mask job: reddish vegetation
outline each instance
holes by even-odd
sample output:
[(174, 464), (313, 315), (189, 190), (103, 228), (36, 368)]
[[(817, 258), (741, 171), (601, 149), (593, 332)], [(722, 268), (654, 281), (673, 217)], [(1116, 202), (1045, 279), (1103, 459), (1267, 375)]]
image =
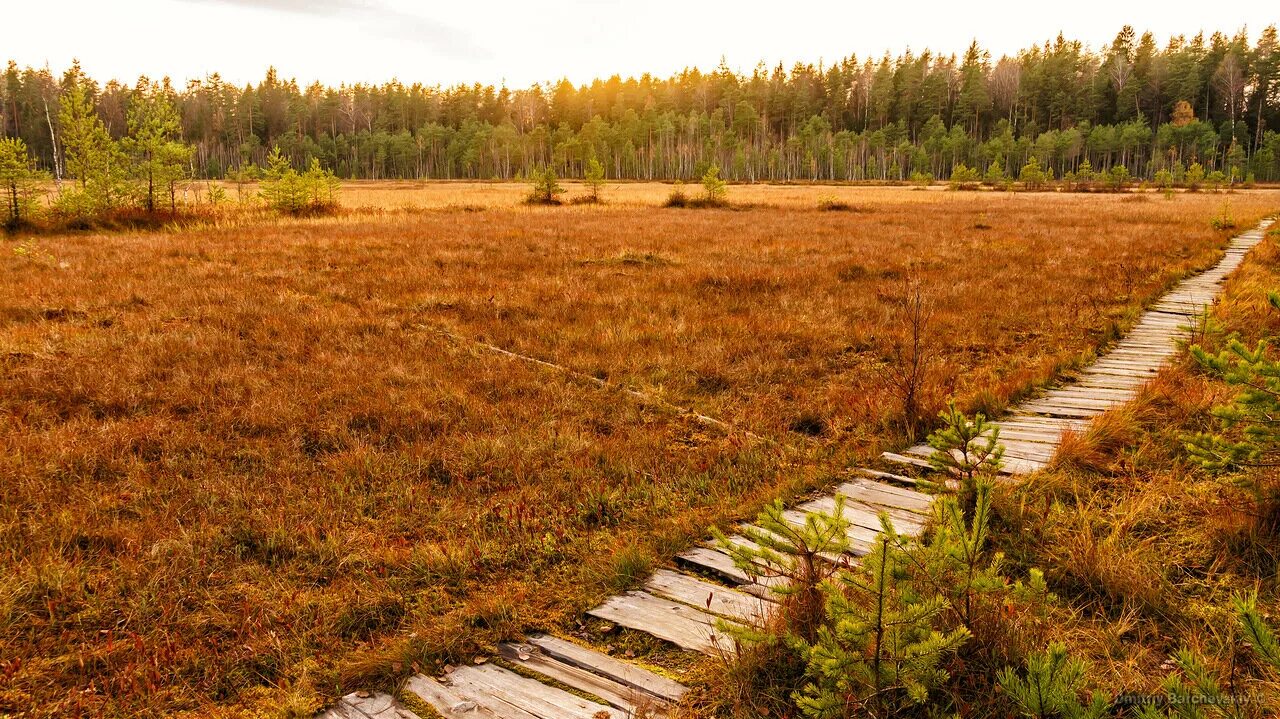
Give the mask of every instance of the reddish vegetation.
[[(932, 404), (951, 393), (993, 407), (1085, 353), (1181, 273), (1210, 264), (1228, 232), (1209, 228), (1223, 195), (1134, 201), (1129, 197), (918, 193), (896, 190), (858, 193), (860, 212), (828, 213), (796, 206), (688, 212), (631, 206), (362, 214), (327, 219), (248, 222), (169, 233), (74, 234), (8, 242), (0, 247), (0, 682), (0, 711), (133, 715), (223, 705), (307, 709), (344, 679), (384, 676), (471, 652), (478, 642), (525, 627), (557, 625), (610, 590), (616, 554), (664, 557), (714, 523), (750, 514), (764, 499), (811, 484), (843, 456), (871, 451), (899, 410), (883, 371), (903, 333), (894, 311), (907, 280), (919, 280), (934, 307), (926, 342), (936, 357), (924, 391)], [(442, 337), (438, 328), (564, 364), (800, 445), (796, 430), (819, 438), (786, 455), (573, 380)], [(1276, 207), (1280, 192), (1232, 194), (1231, 207), (1243, 226)]]

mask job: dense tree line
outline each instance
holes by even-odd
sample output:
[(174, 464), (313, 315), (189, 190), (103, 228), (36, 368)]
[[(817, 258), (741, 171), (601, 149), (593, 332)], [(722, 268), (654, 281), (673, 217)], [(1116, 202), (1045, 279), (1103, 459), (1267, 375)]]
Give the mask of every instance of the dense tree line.
[[(252, 164), (262, 166), (275, 146), (299, 169), (316, 159), (343, 178), (511, 178), (550, 165), (562, 176), (581, 176), (593, 158), (614, 178), (665, 179), (698, 177), (712, 164), (733, 180), (894, 180), (927, 175), (946, 179), (958, 163), (987, 172), (993, 164), (1012, 176), (1033, 156), (1058, 178), (1087, 162), (1096, 171), (1122, 165), (1135, 177), (1152, 177), (1161, 169), (1201, 164), (1205, 169), (1280, 180), (1280, 43), (1273, 25), (1251, 42), (1248, 34), (1176, 37), (1163, 44), (1126, 26), (1107, 47), (1095, 51), (1062, 37), (995, 60), (975, 42), (961, 57), (922, 52), (876, 59), (851, 56), (831, 66), (757, 67), (748, 77), (720, 67), (710, 73), (692, 69), (667, 78), (614, 76), (577, 87), (566, 81), (519, 90), (478, 85), (443, 88), (414, 84), (303, 86), (270, 70), (259, 84), (237, 87), (214, 75), (176, 89), (166, 80), (144, 94), (163, 96), (177, 110), (180, 140), (192, 149), (188, 171), (196, 177), (220, 177)], [(73, 176), (59, 115), (61, 97), (82, 84), (108, 134), (125, 139), (139, 86), (87, 80), (76, 66), (61, 76), (10, 62), (0, 85), (0, 135), (22, 138), (41, 168), (58, 177)]]

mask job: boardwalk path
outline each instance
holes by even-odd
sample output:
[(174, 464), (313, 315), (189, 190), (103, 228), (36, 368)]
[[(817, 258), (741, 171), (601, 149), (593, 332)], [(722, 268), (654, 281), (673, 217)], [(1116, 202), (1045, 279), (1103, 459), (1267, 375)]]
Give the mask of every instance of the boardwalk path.
[[(543, 634), (497, 647), (504, 667), (493, 663), (455, 668), (439, 679), (416, 674), (404, 688), (444, 716), (492, 719), (623, 719), (634, 716), (663, 717), (665, 708), (679, 699), (685, 688), (667, 677), (576, 643)], [(1134, 397), (1141, 386), (1172, 356), (1191, 319), (1212, 303), (1226, 277), (1239, 266), (1247, 252), (1262, 239), (1271, 219), (1232, 239), (1217, 266), (1183, 281), (1150, 308), (1126, 337), (1077, 377), (1018, 405), (998, 423), (1005, 448), (1005, 473), (1026, 474), (1047, 466), (1064, 431), (1084, 429), (1092, 418)], [(757, 624), (771, 602), (767, 579), (754, 581), (734, 565), (730, 557), (710, 544), (681, 553), (674, 568), (659, 569), (641, 588), (612, 597), (587, 614), (663, 639), (687, 650), (710, 654), (731, 645), (716, 628), (718, 621)], [(796, 506), (788, 513), (791, 521), (802, 522), (806, 511), (832, 510), (836, 493), (844, 496), (852, 555), (865, 555), (879, 528), (877, 515), (885, 510), (904, 533), (919, 532), (930, 514), (932, 496), (911, 489), (912, 478), (863, 468), (854, 472), (834, 493)], [(387, 694), (349, 694), (322, 715), (323, 719), (414, 719), (414, 714)], [(885, 453), (885, 460), (915, 469), (926, 468), (930, 447), (920, 444), (901, 453)]]

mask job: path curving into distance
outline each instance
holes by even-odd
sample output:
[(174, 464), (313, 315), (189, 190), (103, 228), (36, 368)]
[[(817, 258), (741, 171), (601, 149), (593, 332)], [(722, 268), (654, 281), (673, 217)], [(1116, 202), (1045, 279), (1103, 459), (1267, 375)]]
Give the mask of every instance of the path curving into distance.
[[(534, 634), (521, 642), (499, 644), (496, 662), (452, 668), (438, 679), (419, 674), (410, 678), (403, 689), (450, 719), (628, 719), (632, 717), (663, 717), (686, 687), (649, 669), (569, 640)], [(1077, 376), (1015, 406), (997, 423), (1005, 450), (1005, 474), (1027, 474), (1046, 467), (1066, 430), (1083, 430), (1094, 417), (1133, 398), (1177, 350), (1177, 341), (1188, 337), (1190, 322), (1212, 304), (1228, 275), (1239, 266), (1247, 252), (1260, 242), (1273, 221), (1269, 219), (1229, 241), (1222, 259), (1212, 268), (1182, 281), (1147, 310), (1129, 334)], [(710, 543), (679, 554), (673, 566), (657, 570), (642, 587), (610, 598), (587, 614), (659, 638), (690, 651), (713, 654), (733, 647), (716, 627), (719, 622), (759, 624), (772, 602), (768, 578), (753, 579), (734, 565), (730, 557)], [(789, 509), (788, 520), (803, 524), (806, 511), (832, 511), (836, 495), (843, 495), (852, 556), (865, 556), (879, 529), (878, 515), (885, 511), (904, 534), (919, 533), (931, 515), (932, 496), (915, 490), (910, 476), (858, 468), (834, 492)], [(417, 715), (388, 694), (359, 692), (348, 695), (320, 715), (321, 719), (417, 719)], [(930, 446), (918, 444), (899, 453), (884, 453), (884, 460), (916, 470), (929, 470)], [(488, 346), (515, 359), (547, 363)], [(730, 541), (748, 542), (739, 534)]]

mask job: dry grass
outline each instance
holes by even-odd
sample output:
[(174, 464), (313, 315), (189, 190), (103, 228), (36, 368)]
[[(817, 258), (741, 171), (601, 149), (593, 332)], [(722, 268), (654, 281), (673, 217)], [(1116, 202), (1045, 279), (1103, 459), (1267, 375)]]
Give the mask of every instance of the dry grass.
[[(1172, 672), (1170, 656), (1183, 647), (1204, 655), (1213, 675), (1232, 691), (1262, 697), (1267, 704), (1246, 706), (1242, 716), (1272, 716), (1280, 686), (1252, 661), (1229, 607), (1231, 595), (1259, 591), (1259, 606), (1273, 624), (1280, 611), (1280, 555), (1271, 536), (1259, 532), (1249, 493), (1226, 478), (1207, 474), (1190, 462), (1183, 444), (1185, 435), (1217, 428), (1211, 409), (1231, 398), (1232, 389), (1203, 375), (1186, 359), (1181, 365), (1162, 371), (1132, 404), (1106, 414), (1087, 432), (1064, 443), (1053, 468), (1008, 497), (1003, 506), (1013, 528), (999, 540), (1018, 565), (1042, 566), (1067, 610), (1055, 634), (1091, 665), (1091, 683), (1105, 692), (1159, 692), (1162, 679)], [(1249, 341), (1280, 333), (1280, 323), (1266, 302), (1266, 290), (1280, 286), (1280, 249), (1273, 238), (1258, 247), (1231, 280), (1215, 313), (1228, 330)], [(1213, 332), (1206, 339), (1212, 346), (1221, 342), (1223, 334)]]
[[(282, 220), (234, 216), (172, 232), (67, 234), (0, 243), (0, 626), (0, 710), (59, 716), (201, 714), (250, 708), (302, 711), (356, 682), (385, 684), (415, 668), (471, 657), (485, 642), (535, 627), (564, 628), (587, 606), (702, 534), (707, 525), (749, 515), (766, 499), (817, 485), (847, 455), (867, 454), (888, 441), (881, 427), (897, 411), (881, 371), (902, 331), (891, 322), (904, 280), (919, 279), (935, 302), (929, 394), (1000, 404), (1086, 354), (1177, 276), (1210, 263), (1225, 235), (1207, 224), (1221, 201), (1205, 195), (1142, 204), (1094, 196), (961, 194), (853, 188), (730, 188), (730, 198), (753, 209), (669, 211), (631, 203), (660, 201), (665, 185), (611, 187), (604, 206), (518, 208), (524, 186), (417, 185), (400, 190), (382, 183), (347, 188), (345, 203), (425, 206), (424, 194), (456, 209), (364, 211), (333, 218)], [(438, 328), (537, 356), (724, 419), (799, 447), (790, 453), (440, 335)], [(1232, 209), (1244, 224), (1275, 208), (1280, 194), (1237, 194)], [(838, 194), (863, 212), (821, 213), (818, 195)]]

